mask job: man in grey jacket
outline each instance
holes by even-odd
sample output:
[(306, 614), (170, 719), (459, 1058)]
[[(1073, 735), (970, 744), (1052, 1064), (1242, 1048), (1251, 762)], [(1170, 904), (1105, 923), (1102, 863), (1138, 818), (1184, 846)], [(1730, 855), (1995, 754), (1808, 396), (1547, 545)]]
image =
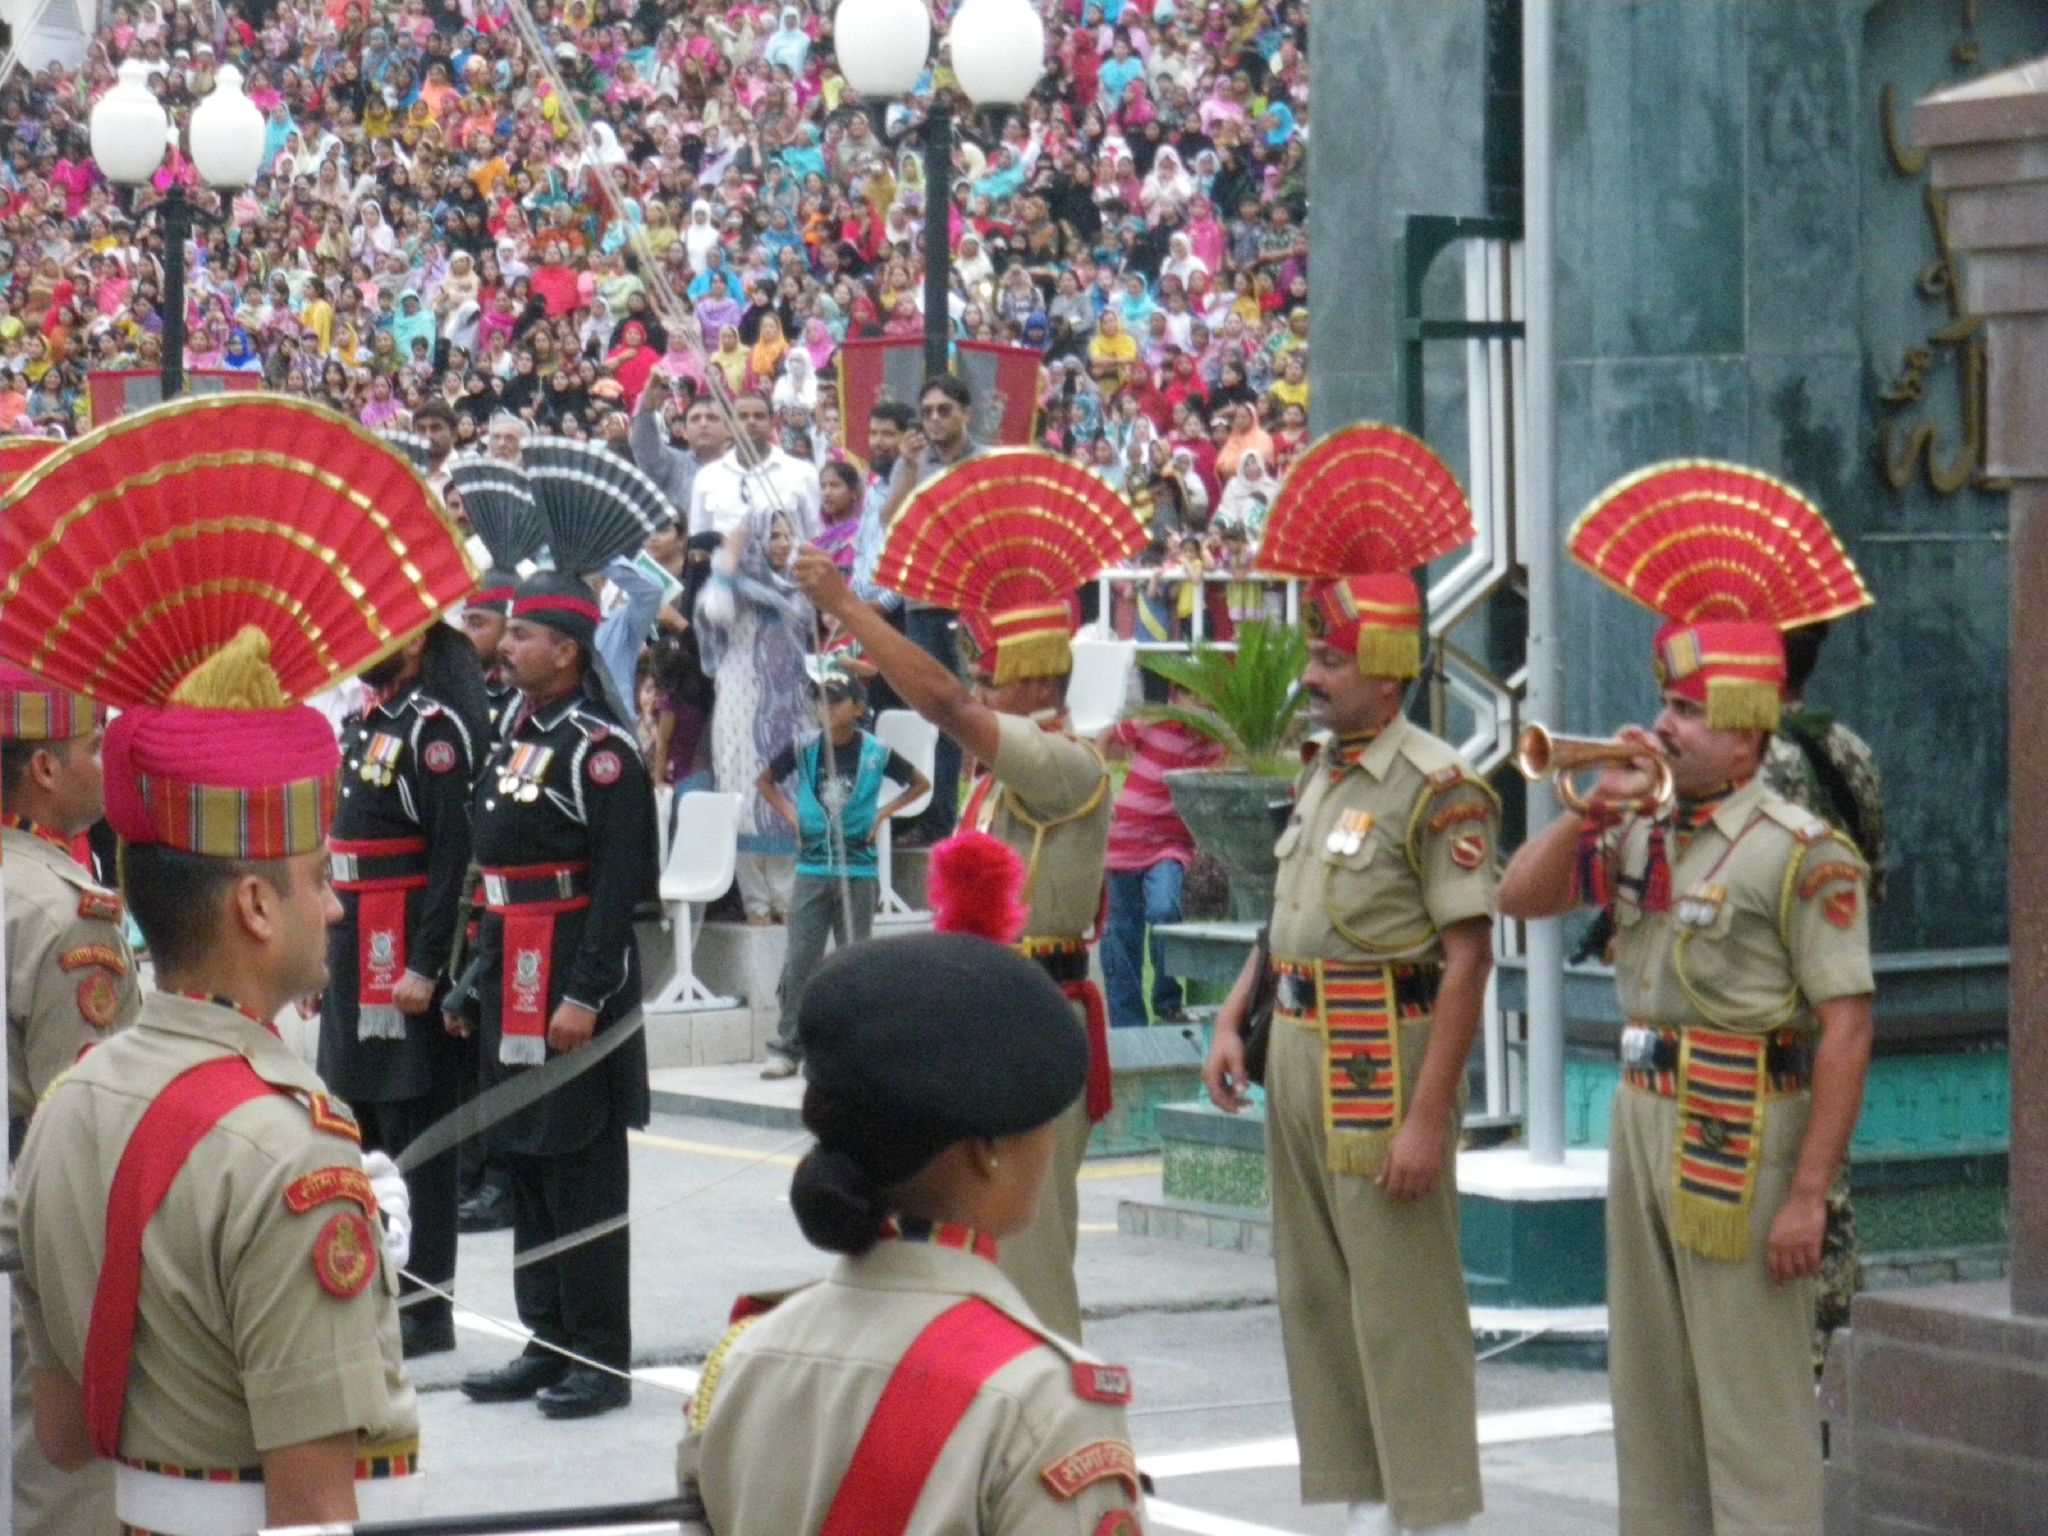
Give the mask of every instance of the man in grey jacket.
[(721, 413), (707, 396), (689, 403), (683, 418), (684, 450), (672, 446), (664, 413), (672, 395), (668, 376), (658, 369), (650, 376), (629, 426), (628, 443), (634, 463), (658, 485), (674, 509), (679, 522), (686, 517), (697, 471), (721, 457), (732, 443)]

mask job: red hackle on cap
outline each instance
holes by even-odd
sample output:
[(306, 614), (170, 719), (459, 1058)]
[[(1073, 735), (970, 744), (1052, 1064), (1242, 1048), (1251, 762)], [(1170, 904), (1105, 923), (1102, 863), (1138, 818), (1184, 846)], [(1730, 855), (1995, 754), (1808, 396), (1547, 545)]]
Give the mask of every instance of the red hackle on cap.
[(965, 830), (933, 847), (928, 868), (928, 892), (934, 914), (934, 931), (974, 934), (1002, 944), (1014, 944), (1023, 934), (1029, 912), (1021, 899), (1027, 873), (1023, 859), (1005, 843), (985, 833)]

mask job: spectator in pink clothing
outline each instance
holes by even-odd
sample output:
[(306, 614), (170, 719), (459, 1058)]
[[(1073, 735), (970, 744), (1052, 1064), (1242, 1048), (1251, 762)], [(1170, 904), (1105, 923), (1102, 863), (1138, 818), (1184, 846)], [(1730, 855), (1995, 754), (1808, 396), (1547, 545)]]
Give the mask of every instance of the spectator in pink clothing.
[[(1108, 912), (1101, 948), (1108, 1015), (1112, 1027), (1141, 1027), (1149, 1022), (1143, 972), (1148, 946), (1152, 962), (1151, 1013), (1159, 1022), (1177, 1022), (1184, 1018), (1182, 985), (1164, 970), (1157, 926), (1181, 920), (1185, 872), (1195, 853), (1192, 836), (1173, 805), (1164, 776), (1169, 771), (1217, 766), (1224, 756), (1224, 747), (1177, 722), (1126, 720), (1104, 737), (1105, 755), (1130, 760), (1131, 768), (1114, 808), (1106, 860)], [(1175, 704), (1189, 702), (1176, 691)]]

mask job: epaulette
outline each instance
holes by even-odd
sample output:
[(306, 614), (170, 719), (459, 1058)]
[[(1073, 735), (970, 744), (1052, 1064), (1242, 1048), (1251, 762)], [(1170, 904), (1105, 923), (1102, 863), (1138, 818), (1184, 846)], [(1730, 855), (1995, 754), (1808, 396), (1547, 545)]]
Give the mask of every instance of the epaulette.
[(758, 1306), (751, 1310), (741, 1310), (757, 1298), (743, 1297), (735, 1305), (732, 1324), (707, 1356), (700, 1372), (697, 1388), (686, 1410), (687, 1422), (692, 1429), (701, 1432), (708, 1423), (716, 1391), (729, 1355), (742, 1336), (771, 1311), (773, 1304)]
[(1134, 1395), (1130, 1371), (1126, 1367), (1105, 1363), (1076, 1343), (1053, 1331), (1028, 1314), (1011, 1310), (992, 1298), (983, 1297), (1007, 1317), (1028, 1330), (1064, 1358), (1068, 1366), (1070, 1382), (1076, 1396), (1086, 1401), (1119, 1406), (1128, 1405)]
[(1766, 795), (1759, 806), (1764, 814), (1788, 831), (1802, 848), (1808, 848), (1830, 839), (1836, 840), (1853, 849), (1853, 844), (1847, 836), (1825, 820), (1804, 807), (1778, 796)]
[(615, 730), (614, 723), (593, 711), (580, 708), (572, 708), (567, 718), (574, 724), (587, 740), (593, 744), (607, 739)]

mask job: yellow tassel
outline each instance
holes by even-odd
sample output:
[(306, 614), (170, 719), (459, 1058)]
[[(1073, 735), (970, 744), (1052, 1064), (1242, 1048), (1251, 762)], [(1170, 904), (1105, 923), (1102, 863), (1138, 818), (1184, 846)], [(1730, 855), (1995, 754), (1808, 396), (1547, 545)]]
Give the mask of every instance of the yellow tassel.
[(1746, 1260), (1750, 1250), (1750, 1199), (1747, 1191), (1742, 1202), (1733, 1205), (1703, 1198), (1681, 1190), (1674, 1199), (1672, 1232), (1675, 1243), (1705, 1258), (1734, 1262)]
[(1722, 730), (1750, 730), (1775, 731), (1779, 725), (1782, 701), (1780, 691), (1774, 684), (1738, 678), (1710, 678), (1707, 683), (1707, 720), (1710, 728)]
[(1407, 629), (1400, 630), (1366, 626), (1360, 629), (1357, 658), (1359, 671), (1363, 676), (1402, 679), (1411, 679), (1421, 671), (1421, 649), (1419, 632)]
[(1063, 630), (1039, 632), (1002, 640), (996, 649), (994, 684), (999, 687), (1031, 678), (1068, 676), (1074, 664), (1069, 636)]
[(286, 708), (290, 703), (269, 663), (270, 647), (268, 636), (254, 625), (243, 627), (226, 645), (188, 673), (171, 694), (171, 702), (193, 707), (247, 710), (273, 710)]

